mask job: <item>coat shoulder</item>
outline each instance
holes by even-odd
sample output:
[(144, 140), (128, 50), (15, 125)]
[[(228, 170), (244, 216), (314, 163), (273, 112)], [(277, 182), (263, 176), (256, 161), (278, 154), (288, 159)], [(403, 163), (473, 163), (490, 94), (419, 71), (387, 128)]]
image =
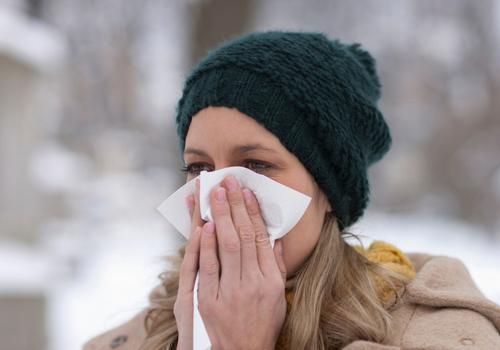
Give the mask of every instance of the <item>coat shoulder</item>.
[(440, 349), (444, 350), (465, 348), (472, 349), (500, 349), (500, 306), (489, 300), (482, 294), (472, 279), (468, 270), (463, 262), (457, 258), (419, 253), (406, 253), (415, 268), (416, 274), (413, 279), (407, 286), (404, 294), (395, 307), (391, 309), (392, 325), (389, 337), (384, 344), (367, 341), (358, 340), (348, 345), (344, 350), (390, 350), (413, 349), (430, 350)]
[(460, 259), (446, 256), (434, 256), (425, 254), (409, 253), (409, 258), (414, 262), (417, 273), (414, 279), (408, 284), (405, 294), (402, 299), (403, 306), (394, 312), (395, 317), (403, 325), (400, 329), (398, 342), (403, 348), (442, 349), (453, 349), (468, 346), (472, 349), (500, 349), (500, 306), (485, 297), (474, 282), (466, 266)]

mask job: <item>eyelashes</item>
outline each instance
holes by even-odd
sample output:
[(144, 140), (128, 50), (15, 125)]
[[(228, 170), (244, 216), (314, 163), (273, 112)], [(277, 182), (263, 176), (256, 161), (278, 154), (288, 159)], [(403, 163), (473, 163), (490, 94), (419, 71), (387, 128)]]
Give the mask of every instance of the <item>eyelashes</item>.
[[(246, 165), (252, 165), (247, 168), (253, 171), (257, 172), (270, 170), (274, 167), (264, 162), (255, 160), (247, 160), (243, 163)], [(197, 163), (193, 163), (184, 165), (181, 169), (181, 171), (189, 174), (190, 175), (197, 175), (203, 170), (211, 171), (208, 169), (203, 169), (203, 166), (208, 164), (199, 162)]]

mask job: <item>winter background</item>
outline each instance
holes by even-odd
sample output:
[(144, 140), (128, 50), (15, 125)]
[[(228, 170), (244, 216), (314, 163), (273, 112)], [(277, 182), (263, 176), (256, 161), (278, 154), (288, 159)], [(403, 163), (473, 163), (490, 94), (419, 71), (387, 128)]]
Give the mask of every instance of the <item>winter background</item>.
[(500, 304), (500, 0), (415, 1), (247, 0), (114, 0), (98, 1), (74, 0), (0, 0), (0, 340), (3, 350), (58, 350), (79, 349), (86, 340), (127, 320), (147, 304), (148, 292), (159, 283), (158, 274), (167, 267), (161, 256), (174, 253), (184, 240), (155, 209), (160, 202), (184, 183), (175, 135), (174, 110), (186, 73), (214, 44), (252, 30), (279, 29), (321, 31), (347, 42), (359, 42), (375, 56), (384, 91), (380, 106), (392, 130), (393, 147), (383, 160), (370, 168), (371, 202), (363, 218), (350, 229), (368, 243), (374, 239), (386, 240), (403, 249), (458, 257), (463, 260), (484, 295)]

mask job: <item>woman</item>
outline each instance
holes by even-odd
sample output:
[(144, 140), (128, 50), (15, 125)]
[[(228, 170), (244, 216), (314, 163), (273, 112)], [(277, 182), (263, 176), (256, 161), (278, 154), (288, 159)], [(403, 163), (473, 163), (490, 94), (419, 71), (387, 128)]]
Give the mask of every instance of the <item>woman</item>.
[(270, 31), (251, 33), (223, 44), (208, 53), (186, 80), (176, 119), (179, 143), (189, 182), (203, 170), (210, 171), (234, 165), (245, 166), (313, 198), (297, 225), (271, 247), (256, 197), (229, 175), (210, 195), (214, 223), (203, 221), (200, 216), (197, 192), (187, 199), (192, 218), (192, 233), (188, 242), (181, 250), (174, 269), (161, 274), (162, 283), (149, 294), (150, 306), (129, 321), (88, 341), (83, 349), (192, 349), (193, 291), (196, 273), (199, 269), (199, 309), (214, 349), (455, 349), (464, 346), (480, 349), (500, 349), (500, 307), (484, 297), (475, 285), (463, 264), (458, 259), (422, 254), (405, 254), (389, 243), (375, 242), (368, 249), (348, 244), (344, 239), (353, 236), (346, 229), (361, 217), (369, 199), (368, 167), (383, 157), (391, 146), (390, 130), (376, 105), (381, 92), (374, 59), (357, 44), (345, 44), (319, 33)]

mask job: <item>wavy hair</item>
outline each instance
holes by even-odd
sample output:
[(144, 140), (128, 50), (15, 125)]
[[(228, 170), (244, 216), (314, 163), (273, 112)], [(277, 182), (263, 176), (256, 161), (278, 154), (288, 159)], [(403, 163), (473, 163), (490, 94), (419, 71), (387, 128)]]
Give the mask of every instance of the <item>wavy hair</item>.
[[(285, 292), (293, 291), (293, 299), (280, 333), (279, 343), (284, 345), (287, 349), (339, 349), (356, 340), (373, 341), (379, 343), (386, 343), (391, 323), (390, 310), (400, 298), (408, 278), (369, 260), (346, 241), (351, 237), (361, 243), (357, 236), (346, 231), (340, 233), (336, 217), (330, 213), (326, 213), (319, 240), (311, 254), (296, 273), (288, 279), (285, 285)], [(178, 251), (178, 256), (167, 256), (163, 258), (172, 263), (172, 268), (159, 274), (166, 294), (152, 300), (143, 323), (148, 334), (139, 350), (175, 350), (177, 345), (178, 335), (176, 322), (173, 311), (178, 289), (179, 271), (185, 250), (185, 244)], [(382, 298), (381, 285), (385, 291), (390, 290), (391, 298)]]

